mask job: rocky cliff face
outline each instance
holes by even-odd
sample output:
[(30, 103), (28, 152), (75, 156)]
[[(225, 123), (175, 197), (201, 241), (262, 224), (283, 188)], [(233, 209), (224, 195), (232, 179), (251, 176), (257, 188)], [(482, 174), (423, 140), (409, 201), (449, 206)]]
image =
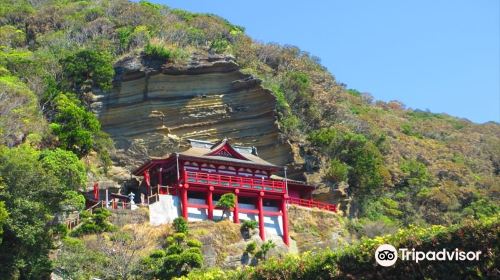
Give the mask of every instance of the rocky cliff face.
[(110, 94), (98, 97), (93, 105), (105, 131), (111, 135), (117, 148), (115, 162), (129, 170), (137, 166), (150, 156), (159, 156), (184, 149), (188, 138), (207, 140), (217, 140), (225, 137), (240, 145), (256, 146), (261, 157), (277, 165), (283, 165), (292, 162), (291, 147), (280, 139), (275, 113), (275, 98), (269, 91), (261, 87), (259, 80), (240, 72), (238, 66), (231, 57), (216, 56), (206, 57), (194, 56), (189, 64), (183, 66), (161, 65), (154, 61), (146, 61), (138, 57), (131, 57), (118, 62), (116, 66), (117, 74), (114, 88)]

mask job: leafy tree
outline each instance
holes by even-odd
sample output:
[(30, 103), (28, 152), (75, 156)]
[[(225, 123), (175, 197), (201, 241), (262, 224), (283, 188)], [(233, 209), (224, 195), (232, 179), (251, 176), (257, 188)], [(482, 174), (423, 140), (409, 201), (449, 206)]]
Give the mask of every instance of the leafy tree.
[(141, 259), (139, 252), (144, 249), (148, 242), (150, 237), (143, 233), (132, 230), (121, 230), (108, 235), (102, 234), (98, 235), (97, 243), (93, 247), (97, 245), (97, 249), (101, 254), (105, 256), (105, 264), (103, 268), (104, 279), (122, 279), (124, 280), (133, 278), (132, 275), (138, 266)]
[(27, 145), (22, 145), (15, 148), (0, 147), (0, 170), (5, 188), (0, 194), (0, 200), (4, 202), (5, 208), (9, 214), (3, 226), (3, 240), (0, 246), (0, 279), (7, 279), (17, 278), (24, 279), (47, 279), (52, 266), (47, 254), (52, 248), (51, 234), (57, 226), (51, 222), (55, 213), (60, 212), (62, 198), (61, 193), (65, 192), (65, 187), (51, 171), (45, 169), (39, 160), (40, 152)]
[(95, 139), (100, 130), (100, 123), (92, 113), (85, 110), (85, 108), (80, 105), (78, 100), (63, 94), (59, 94), (55, 99), (56, 111), (54, 121), (50, 126), (55, 134), (58, 138), (61, 146), (65, 149), (73, 152), (80, 157), (87, 155), (91, 150), (95, 143)]
[(80, 211), (84, 209), (85, 207), (85, 197), (81, 194), (75, 191), (71, 190), (66, 190), (68, 191), (63, 192), (62, 197), (63, 195), (63, 199), (60, 203), (61, 207), (62, 210), (73, 211)]
[(112, 84), (112, 80), (115, 74), (112, 63), (112, 58), (110, 54), (104, 51), (100, 51), (88, 49), (83, 49), (61, 60), (65, 81), (71, 90), (78, 92), (82, 92), (84, 86), (96, 87), (105, 90), (111, 89)]
[(87, 176), (84, 164), (83, 164), (73, 152), (64, 150), (58, 148), (54, 150), (46, 150), (41, 153), (40, 158), (43, 167), (48, 170), (51, 170), (68, 189), (77, 190), (84, 188), (87, 180)]
[(235, 194), (231, 193), (225, 193), (227, 194), (223, 194), (217, 202), (216, 207), (219, 207), (223, 209), (222, 218), (221, 216), (222, 219), (226, 213), (228, 218), (231, 210), (235, 207), (236, 199), (236, 198)]
[(337, 157), (351, 167), (349, 174), (349, 184), (354, 186), (354, 192), (359, 193), (374, 193), (383, 186), (387, 172), (383, 164), (383, 159), (381, 154), (376, 145), (361, 134), (347, 133), (342, 136), (339, 142), (335, 143), (334, 153)]
[(0, 244), (2, 243), (3, 229), (3, 227), (5, 223), (7, 220), (9, 214), (5, 206), (5, 202), (1, 201), (0, 202)]
[(380, 189), (384, 184), (388, 174), (384, 164), (382, 155), (376, 145), (363, 135), (350, 132), (344, 132), (336, 130), (332, 128), (322, 128), (309, 134), (308, 140), (319, 146), (327, 153), (334, 158), (327, 172), (327, 177), (339, 179), (345, 179), (347, 174), (348, 181), (354, 192), (358, 194), (376, 194), (376, 190)]

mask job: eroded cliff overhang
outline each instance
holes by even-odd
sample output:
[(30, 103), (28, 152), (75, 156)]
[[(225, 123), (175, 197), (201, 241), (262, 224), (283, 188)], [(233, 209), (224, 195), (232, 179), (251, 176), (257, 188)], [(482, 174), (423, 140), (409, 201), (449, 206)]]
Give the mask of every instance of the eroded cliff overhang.
[(95, 106), (104, 130), (110, 134), (114, 140), (119, 154), (118, 158), (125, 166), (131, 166), (151, 156), (158, 156), (180, 150), (187, 139), (192, 138), (214, 141), (218, 139), (227, 138), (238, 144), (257, 147), (263, 159), (277, 165), (285, 165), (292, 161), (291, 149), (288, 144), (280, 140), (275, 111), (275, 99), (272, 93), (262, 87), (259, 80), (240, 72), (238, 66), (230, 56), (212, 56), (206, 57), (194, 56), (189, 64), (183, 66), (161, 65), (153, 61), (145, 61), (138, 57), (127, 58), (117, 63), (115, 85), (111, 93), (100, 98)]

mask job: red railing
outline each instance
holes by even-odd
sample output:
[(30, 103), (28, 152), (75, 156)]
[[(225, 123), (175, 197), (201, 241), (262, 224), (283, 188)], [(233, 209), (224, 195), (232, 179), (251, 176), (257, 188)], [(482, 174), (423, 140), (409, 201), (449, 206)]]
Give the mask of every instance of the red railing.
[(285, 187), (282, 181), (256, 178), (248, 178), (236, 176), (232, 176), (215, 174), (204, 173), (200, 172), (193, 172), (185, 171), (186, 182), (190, 183), (206, 185), (233, 188), (268, 191), (271, 192), (285, 193)]
[(335, 212), (337, 212), (337, 208), (335, 204), (330, 204), (322, 202), (311, 200), (289, 197), (288, 202), (289, 200), (289, 203), (301, 206), (303, 206), (311, 208), (315, 207), (316, 208), (330, 211)]
[(111, 208), (114, 209), (131, 209), (132, 204), (130, 202), (126, 202), (123, 200), (116, 199), (112, 199), (111, 202)]

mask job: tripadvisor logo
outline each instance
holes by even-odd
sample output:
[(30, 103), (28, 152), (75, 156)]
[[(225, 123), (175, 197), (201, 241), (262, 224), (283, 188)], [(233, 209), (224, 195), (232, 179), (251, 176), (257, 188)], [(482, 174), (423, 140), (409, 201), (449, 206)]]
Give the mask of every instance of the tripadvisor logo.
[(413, 261), (417, 263), (424, 260), (429, 261), (478, 261), (481, 251), (459, 251), (458, 249), (452, 250), (443, 249), (438, 251), (429, 251), (425, 252), (421, 251), (417, 251), (414, 249), (400, 248), (397, 250), (394, 246), (387, 244), (382, 244), (375, 250), (375, 259), (378, 264), (385, 267), (391, 266), (395, 264), (398, 258), (398, 250), (399, 252), (399, 258), (403, 261)]
[(378, 247), (375, 253), (375, 258), (377, 263), (382, 266), (386, 267), (394, 265), (397, 260), (398, 257), (396, 248), (394, 246), (387, 244), (383, 244)]

